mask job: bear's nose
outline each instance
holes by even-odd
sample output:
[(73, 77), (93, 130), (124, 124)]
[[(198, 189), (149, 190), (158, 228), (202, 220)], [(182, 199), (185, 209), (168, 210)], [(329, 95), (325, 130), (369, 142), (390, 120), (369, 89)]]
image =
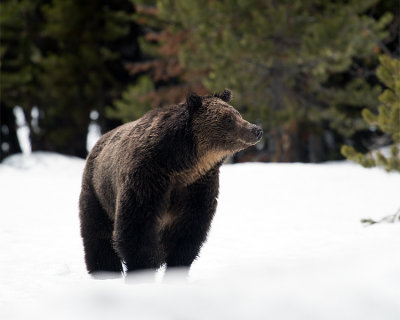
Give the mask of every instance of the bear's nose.
[(260, 127), (256, 126), (254, 126), (252, 130), (254, 135), (255, 135), (256, 139), (259, 140), (261, 139), (263, 135), (263, 131)]

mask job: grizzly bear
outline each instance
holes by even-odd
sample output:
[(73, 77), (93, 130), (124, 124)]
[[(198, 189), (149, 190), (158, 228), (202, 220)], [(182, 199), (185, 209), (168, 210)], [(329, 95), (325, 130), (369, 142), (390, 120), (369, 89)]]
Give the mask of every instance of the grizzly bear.
[(156, 269), (165, 263), (167, 267), (189, 267), (197, 256), (206, 237), (217, 206), (217, 199), (219, 188), (219, 168), (226, 157), (257, 143), (262, 138), (262, 129), (248, 122), (228, 103), (231, 99), (231, 91), (226, 89), (221, 93), (208, 96), (189, 95), (184, 103), (152, 110), (139, 119), (121, 126), (103, 135), (88, 155), (84, 172), (79, 206), (80, 210), (81, 235), (83, 239), (86, 266), (89, 273), (95, 275), (99, 272), (115, 272), (114, 276), (123, 273), (122, 262), (128, 272), (146, 269)]

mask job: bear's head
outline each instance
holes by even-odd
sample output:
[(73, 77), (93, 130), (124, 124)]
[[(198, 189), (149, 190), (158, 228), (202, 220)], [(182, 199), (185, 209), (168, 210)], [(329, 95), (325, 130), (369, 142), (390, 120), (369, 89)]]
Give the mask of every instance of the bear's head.
[(235, 153), (259, 142), (261, 139), (263, 132), (261, 128), (244, 120), (238, 111), (229, 104), (232, 94), (230, 90), (226, 89), (221, 93), (208, 96), (199, 96), (193, 93), (187, 97), (186, 102), (188, 108), (192, 126), (193, 133), (200, 153), (217, 152), (225, 156)]

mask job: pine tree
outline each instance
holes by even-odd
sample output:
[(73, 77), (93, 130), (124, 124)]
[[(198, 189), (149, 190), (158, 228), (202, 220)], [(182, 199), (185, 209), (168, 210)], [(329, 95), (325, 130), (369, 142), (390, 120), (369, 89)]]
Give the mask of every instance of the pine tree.
[(1, 103), (1, 107), (11, 109), (17, 104), (24, 108), (29, 124), (31, 111), (35, 105), (40, 109), (39, 130), (30, 130), (33, 150), (50, 150), (84, 157), (86, 153), (86, 144), (85, 139), (89, 122), (89, 115), (92, 109), (99, 111), (103, 126), (107, 122), (104, 117), (105, 107), (120, 96), (131, 77), (124, 65), (135, 61), (138, 55), (137, 34), (136, 25), (133, 20), (134, 6), (129, 0), (98, 0), (87, 2), (65, 0), (6, 0), (1, 3)]
[(43, 21), (40, 11), (40, 6), (47, 2), (42, 0), (23, 0), (19, 1), (7, 0), (0, 3), (0, 59), (1, 63), (0, 78), (0, 106), (1, 110), (0, 121), (0, 135), (1, 139), (0, 154), (0, 160), (10, 154), (21, 151), (20, 150), (16, 136), (15, 120), (12, 109), (17, 105), (21, 106), (24, 110), (29, 124), (31, 110), (38, 102), (37, 94), (38, 90), (37, 81), (38, 74), (40, 70), (38, 63), (41, 54), (39, 49), (40, 41), (40, 32)]
[(379, 59), (380, 64), (376, 72), (377, 76), (385, 87), (379, 98), (380, 104), (378, 108), (378, 113), (374, 114), (371, 110), (366, 108), (362, 111), (362, 115), (368, 125), (379, 128), (383, 132), (390, 136), (392, 141), (392, 145), (390, 149), (390, 155), (386, 156), (380, 151), (372, 151), (365, 155), (356, 151), (354, 147), (347, 145), (343, 146), (341, 151), (345, 157), (358, 163), (365, 167), (370, 167), (381, 166), (388, 171), (400, 171), (400, 155), (399, 151), (400, 143), (400, 60), (383, 54)]
[[(159, 0), (158, 5), (160, 19), (169, 23), (171, 33), (186, 31), (188, 35), (179, 52), (180, 63), (188, 70), (207, 72), (202, 81), (209, 91), (218, 91), (225, 87), (231, 87), (236, 94), (236, 104), (243, 105), (241, 110), (251, 121), (260, 121), (268, 134), (267, 159), (274, 161), (320, 161), (326, 159), (326, 149), (331, 147), (334, 158), (338, 156), (336, 137), (340, 140), (353, 139), (358, 132), (368, 129), (358, 114), (361, 109), (376, 102), (378, 90), (369, 84), (368, 72), (375, 67), (377, 54), (382, 48), (382, 40), (388, 37), (387, 26), (393, 18), (392, 13), (385, 13), (375, 18), (365, 13), (376, 4), (378, 0), (328, 1), (241, 1), (233, 0), (204, 2), (181, 0)], [(328, 133), (333, 137), (333, 146), (324, 140)]]
[(187, 69), (183, 67), (179, 60), (179, 56), (182, 44), (187, 41), (188, 32), (182, 29), (176, 32), (171, 32), (169, 23), (159, 18), (159, 9), (156, 5), (156, 1), (152, 0), (142, 0), (140, 1), (135, 1), (136, 7), (135, 21), (140, 26), (141, 32), (141, 36), (139, 42), (142, 55), (140, 60), (127, 64), (127, 68), (132, 76), (136, 77), (136, 81), (128, 86), (122, 95), (120, 99), (116, 100), (107, 110), (107, 114), (110, 118), (121, 119), (125, 121), (135, 120), (152, 108), (169, 105), (183, 101), (187, 93), (192, 92), (196, 92), (199, 94), (205, 94), (209, 92), (202, 83), (202, 79), (203, 73)]
[[(118, 97), (129, 77), (123, 63), (134, 59), (135, 49), (129, 46), (135, 46), (135, 31), (131, 19), (133, 8), (129, 1), (103, 1), (79, 2), (71, 0), (54, 0), (49, 4), (43, 7), (43, 11), (46, 21), (42, 34), (47, 42), (40, 65), (43, 71), (40, 75), (39, 82), (42, 89), (40, 104), (44, 116), (41, 120), (42, 135), (40, 137), (42, 145), (49, 149), (60, 152), (82, 156), (86, 156), (86, 145), (85, 138), (89, 122), (89, 115), (92, 110), (97, 110), (103, 117), (105, 108), (114, 98)], [(130, 38), (131, 44), (127, 44), (126, 38)]]

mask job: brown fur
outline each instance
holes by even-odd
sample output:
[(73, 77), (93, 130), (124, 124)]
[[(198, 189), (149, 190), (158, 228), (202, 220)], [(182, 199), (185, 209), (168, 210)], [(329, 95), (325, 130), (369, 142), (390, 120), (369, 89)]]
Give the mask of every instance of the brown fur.
[(170, 266), (189, 266), (197, 255), (201, 246), (205, 239), (216, 208), (219, 183), (219, 167), (227, 156), (254, 144), (259, 140), (261, 129), (245, 121), (235, 109), (227, 103), (231, 97), (230, 91), (225, 90), (222, 94), (204, 97), (192, 95), (182, 104), (151, 111), (138, 120), (121, 126), (106, 134), (99, 140), (89, 155), (83, 177), (80, 205), (81, 232), (84, 242), (86, 263), (89, 272), (108, 271), (121, 272), (121, 260), (126, 264), (128, 271), (146, 268), (156, 268), (165, 262)]

